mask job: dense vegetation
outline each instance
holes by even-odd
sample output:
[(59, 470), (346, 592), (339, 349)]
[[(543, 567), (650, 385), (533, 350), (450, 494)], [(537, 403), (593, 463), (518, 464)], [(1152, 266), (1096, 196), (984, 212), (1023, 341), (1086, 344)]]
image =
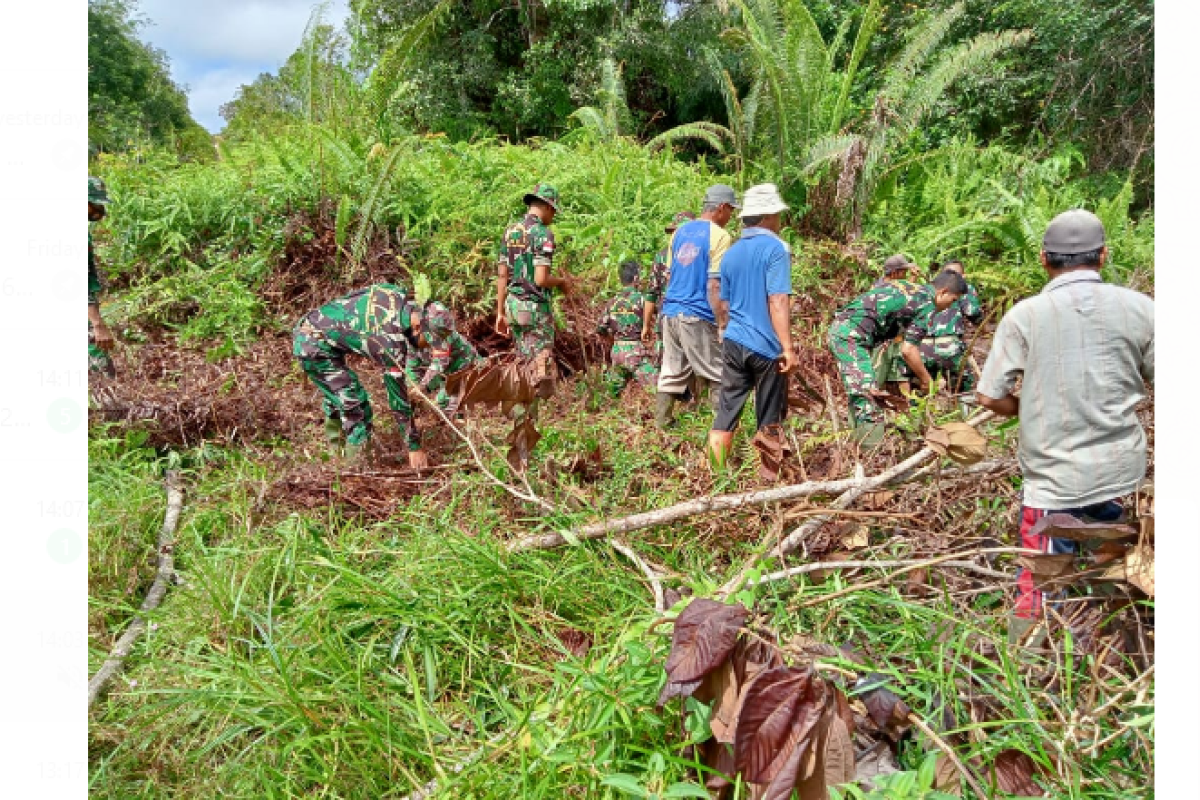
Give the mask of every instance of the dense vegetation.
[(130, 0), (88, 0), (88, 59), (89, 141), (92, 152), (120, 152), (147, 145), (163, 147), (179, 156), (190, 158), (212, 158), (210, 136), (191, 117), (184, 92), (170, 79), (168, 60), (165, 53), (139, 40), (137, 35), (142, 23), (135, 15), (135, 4)]
[[(874, 279), (883, 256), (902, 250), (922, 264), (958, 255), (995, 314), (1043, 285), (1037, 257), (1046, 221), (1068, 207), (1087, 206), (1105, 219), (1112, 256), (1107, 279), (1154, 291), (1152, 5), (1102, 0), (895, 3), (812, 0), (479, 2), (354, 0), (348, 31), (333, 30), (316, 12), (295, 55), (230, 98), (217, 148), (178, 111), (183, 96), (166, 81), (163, 57), (136, 41), (132, 4), (91, 0), (91, 171), (108, 181), (114, 205), (95, 235), (110, 288), (104, 311), (122, 341), (117, 364), (130, 383), (138, 359), (157, 359), (153, 381), (172, 406), (198, 400), (173, 390), (190, 362), (222, 371), (215, 394), (249, 401), (239, 382), (248, 363), (287, 364), (252, 389), (271, 401), (308, 384), (284, 353), (299, 304), (382, 276), (422, 286), (476, 323), (492, 309), (496, 239), (533, 183), (548, 179), (562, 191), (556, 265), (582, 278), (584, 314), (616, 288), (615, 265), (660, 249), (663, 224), (713, 183), (777, 182), (796, 210), (784, 235), (794, 244), (798, 339), (816, 351), (835, 305)], [(507, 538), (761, 484), (743, 436), (734, 473), (712, 477), (700, 448), (708, 418), (695, 412), (669, 437), (650, 428), (645, 397), (598, 404), (588, 378), (566, 383), (547, 408), (531, 484), (559, 509), (545, 514), (494, 487), (447, 434), (433, 447), (440, 470), (382, 520), (333, 499), (351, 491), (333, 476), (301, 506), (287, 488), (323, 475), (316, 406), (286, 409), (307, 426), (300, 434), (246, 430), (213, 442), (166, 445), (173, 433), (94, 419), (90, 431), (89, 640), (93, 673), (149, 586), (165, 469), (181, 469), (190, 486), (175, 556), (181, 576), (111, 695), (91, 715), (91, 794), (98, 797), (404, 797), (435, 777), (445, 798), (701, 796), (694, 770), (708, 710), (692, 701), (655, 709), (668, 642), (638, 572), (602, 543), (517, 555), (503, 549)], [(777, 582), (738, 596), (783, 638), (848, 646), (831, 668), (885, 674), (920, 718), (955, 721), (937, 728), (982, 765), (1010, 747), (1030, 755), (1052, 797), (1143, 798), (1151, 769), (1152, 688), (1083, 722), (1129, 681), (1074, 638), (1037, 679), (1006, 650), (1003, 585), (885, 586), (798, 608), (847, 585), (839, 574)], [(963, 497), (915, 489), (885, 507), (918, 518), (870, 521), (868, 558), (906, 558), (921, 541), (1006, 541), (1017, 478), (1000, 478)], [(635, 549), (672, 576), (672, 586), (702, 597), (727, 580), (792, 509), (784, 507), (657, 528), (637, 536)], [(909, 736), (899, 750), (900, 776), (871, 797), (934, 797), (930, 741)], [(823, 414), (790, 423), (810, 468), (842, 440), (838, 421)], [(903, 422), (907, 432), (958, 413), (930, 405)], [(487, 415), (472, 430), (480, 443), (503, 441), (504, 423)], [(482, 444), (485, 466), (508, 476), (502, 452)], [(1012, 452), (1012, 429), (992, 430), (994, 452)], [(580, 328), (579, 306), (559, 305), (564, 330)], [(604, 467), (579, 467), (594, 452)]]

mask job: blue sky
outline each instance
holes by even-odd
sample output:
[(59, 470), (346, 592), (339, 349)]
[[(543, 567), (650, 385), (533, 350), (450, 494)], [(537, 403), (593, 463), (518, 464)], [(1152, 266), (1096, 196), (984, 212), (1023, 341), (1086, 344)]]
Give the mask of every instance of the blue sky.
[[(140, 0), (139, 13), (150, 21), (140, 32), (142, 38), (166, 52), (170, 58), (172, 78), (187, 89), (190, 109), (194, 118), (211, 132), (217, 132), (225, 125), (218, 113), (219, 106), (232, 99), (238, 87), (252, 82), (261, 72), (275, 72), (299, 45), (310, 15), (317, 3), (312, 0), (212, 0), (202, 3), (185, 0)], [(340, 27), (348, 15), (348, 0), (330, 0), (325, 17), (327, 22)]]

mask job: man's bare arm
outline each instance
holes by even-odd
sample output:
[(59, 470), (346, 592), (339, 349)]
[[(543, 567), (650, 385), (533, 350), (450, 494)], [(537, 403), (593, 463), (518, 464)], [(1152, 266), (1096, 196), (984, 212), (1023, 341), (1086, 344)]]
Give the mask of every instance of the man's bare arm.
[(536, 264), (534, 281), (537, 286), (544, 288), (554, 288), (564, 290), (562, 291), (570, 293), (573, 283), (572, 279), (568, 277), (557, 277), (550, 274), (550, 268), (548, 264)]
[(796, 366), (796, 357), (790, 330), (790, 296), (785, 294), (768, 295), (768, 307), (772, 328), (781, 344), (783, 362), (780, 366), (780, 372), (789, 373)]
[(901, 354), (910, 369), (919, 382), (919, 386), (923, 389), (927, 389), (931, 383), (932, 379), (924, 364), (917, 346), (905, 341), (901, 346)]
[(723, 332), (728, 323), (728, 304), (720, 299), (720, 280), (716, 277), (710, 277), (708, 281), (707, 288), (708, 299), (715, 316), (718, 330)]
[(1003, 398), (995, 399), (981, 393), (977, 392), (976, 395), (978, 401), (981, 406), (992, 411), (998, 416), (1011, 417), (1015, 417), (1019, 416), (1019, 397), (1010, 394)]

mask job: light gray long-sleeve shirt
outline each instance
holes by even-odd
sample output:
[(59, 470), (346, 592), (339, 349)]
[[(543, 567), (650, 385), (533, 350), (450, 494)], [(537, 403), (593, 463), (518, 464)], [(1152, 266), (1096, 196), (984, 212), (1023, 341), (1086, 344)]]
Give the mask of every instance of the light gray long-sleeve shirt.
[(977, 391), (996, 400), (1009, 395), (1021, 376), (1018, 456), (1024, 481), (1024, 505), (1041, 509), (1068, 509), (1114, 499), (1133, 492), (1146, 474), (1146, 438), (1134, 410), (1147, 395), (1145, 383), (1154, 384), (1154, 303), (1146, 294), (1104, 283), (1096, 270), (1066, 272), (1048, 283), (1040, 294), (1016, 304), (1000, 321)]

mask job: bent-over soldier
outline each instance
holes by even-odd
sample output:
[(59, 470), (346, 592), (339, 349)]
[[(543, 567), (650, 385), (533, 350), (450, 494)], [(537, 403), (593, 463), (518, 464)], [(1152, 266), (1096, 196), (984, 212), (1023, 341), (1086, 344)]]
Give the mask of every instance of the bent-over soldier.
[(354, 458), (369, 454), (373, 423), (373, 414), (369, 398), (357, 375), (346, 364), (345, 357), (350, 354), (361, 355), (385, 367), (383, 379), (389, 404), (406, 439), (410, 467), (419, 468), (427, 465), (404, 380), (404, 368), (409, 350), (416, 347), (416, 335), (413, 324), (418, 308), (400, 287), (386, 283), (369, 286), (329, 302), (301, 318), (294, 329), (293, 353), (305, 373), (318, 387), (322, 395), (326, 437), (332, 447), (339, 450), (344, 438), (346, 455)]
[(931, 304), (942, 310), (966, 292), (965, 283), (960, 276), (952, 272), (943, 272), (929, 285), (921, 286), (911, 293), (904, 287), (890, 283), (872, 288), (849, 303), (836, 314), (828, 334), (828, 342), (839, 369), (849, 400), (851, 420), (856, 429), (855, 436), (868, 444), (876, 443), (883, 435), (882, 414), (871, 394), (877, 387), (870, 353), (878, 345), (892, 340), (907, 327), (918, 314)]
[(623, 287), (619, 294), (606, 306), (598, 326), (598, 333), (613, 336), (614, 340), (611, 351), (611, 364), (606, 373), (606, 382), (614, 396), (618, 395), (632, 378), (645, 388), (652, 389), (657, 385), (658, 371), (642, 337), (645, 329), (645, 318), (648, 308), (653, 308), (653, 304), (637, 285), (642, 266), (634, 259), (621, 263), (619, 276)]
[(451, 411), (451, 398), (445, 391), (446, 376), (465, 368), (477, 365), (484, 361), (471, 343), (457, 331), (453, 314), (445, 305), (437, 301), (429, 301), (413, 320), (413, 326), (417, 339), (417, 346), (409, 348), (406, 360), (405, 372), (408, 380), (424, 394), (432, 397), (441, 409)]

